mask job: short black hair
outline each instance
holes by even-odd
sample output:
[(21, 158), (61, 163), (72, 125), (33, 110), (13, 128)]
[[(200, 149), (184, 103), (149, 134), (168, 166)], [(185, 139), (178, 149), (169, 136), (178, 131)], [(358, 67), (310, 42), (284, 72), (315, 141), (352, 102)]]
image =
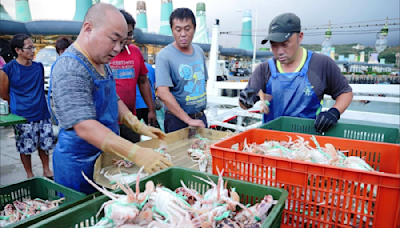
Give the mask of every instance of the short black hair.
[(124, 10), (121, 9), (120, 11), (121, 13), (124, 17), (128, 25), (131, 24), (133, 27), (134, 28), (136, 24), (136, 22), (132, 15)]
[(72, 39), (66, 36), (62, 36), (58, 38), (55, 44), (57, 53), (58, 53), (59, 55), (60, 51), (67, 49), (73, 42)]
[(15, 56), (19, 56), (18, 55), (15, 50), (15, 48), (23, 48), (24, 44), (24, 41), (27, 39), (31, 39), (31, 37), (25, 34), (16, 34), (12, 39), (10, 44), (10, 48), (12, 52)]
[(2, 39), (0, 39), (0, 50), (1, 48), (0, 54), (4, 59), (7, 63), (13, 59), (15, 57), (10, 48), (10, 40)]
[(192, 11), (188, 8), (176, 8), (171, 14), (169, 18), (170, 26), (172, 30), (173, 22), (173, 20), (176, 19), (180, 20), (184, 20), (186, 19), (191, 20), (195, 28), (196, 28), (196, 22), (195, 17)]

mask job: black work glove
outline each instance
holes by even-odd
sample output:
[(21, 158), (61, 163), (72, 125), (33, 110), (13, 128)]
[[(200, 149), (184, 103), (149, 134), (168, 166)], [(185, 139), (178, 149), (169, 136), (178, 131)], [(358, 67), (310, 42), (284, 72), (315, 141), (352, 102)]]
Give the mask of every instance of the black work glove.
[(321, 112), (316, 118), (314, 126), (317, 132), (322, 133), (326, 132), (327, 131), (337, 124), (337, 122), (340, 118), (340, 113), (336, 108), (332, 108), (325, 112)]
[(241, 104), (245, 106), (247, 108), (252, 108), (255, 103), (259, 100), (260, 100), (259, 96), (257, 96), (257, 91), (254, 89), (250, 87), (248, 87), (246, 88), (240, 92), (239, 100)]

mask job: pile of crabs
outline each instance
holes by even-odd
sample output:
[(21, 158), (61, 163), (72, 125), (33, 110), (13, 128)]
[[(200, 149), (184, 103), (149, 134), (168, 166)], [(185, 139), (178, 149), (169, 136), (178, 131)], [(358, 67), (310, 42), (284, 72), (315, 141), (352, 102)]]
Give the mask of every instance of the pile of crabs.
[[(338, 167), (351, 168), (366, 171), (375, 171), (364, 159), (356, 156), (348, 156), (344, 155), (349, 151), (344, 151), (336, 150), (332, 144), (327, 143), (322, 148), (314, 136), (310, 138), (317, 147), (311, 147), (310, 142), (297, 135), (298, 139), (294, 140), (288, 135), (289, 141), (276, 141), (272, 140), (266, 141), (261, 144), (251, 143), (249, 144), (245, 138), (243, 152), (259, 154), (284, 158), (293, 160), (306, 161), (319, 164), (333, 165)], [(200, 171), (205, 172), (212, 173), (212, 158), (208, 140), (207, 139), (196, 136), (199, 139), (196, 139), (187, 151), (193, 162), (197, 163)], [(231, 149), (238, 150), (238, 144), (234, 144)]]
[[(193, 136), (196, 138), (187, 150), (187, 151), (195, 165), (189, 168), (193, 168), (195, 166), (199, 166), (199, 170), (202, 172), (212, 173), (212, 158), (210, 149), (209, 145), (211, 140), (204, 138), (197, 134), (198, 135)], [(104, 169), (99, 173), (103, 174), (110, 182), (112, 189), (116, 189), (120, 187), (116, 183), (117, 181), (121, 183), (125, 182), (129, 184), (134, 182), (138, 175), (142, 178), (149, 175), (145, 173), (139, 174), (130, 174), (122, 172), (112, 175), (108, 172), (104, 173)], [(119, 160), (114, 159), (114, 165), (118, 166), (118, 168), (122, 167), (129, 168), (133, 166), (133, 163), (129, 161), (123, 159)], [(159, 153), (163, 154), (169, 161), (172, 161), (171, 155), (167, 153), (167, 145), (164, 143), (162, 143), (159, 148), (153, 150)], [(219, 139), (223, 141), (223, 138)]]
[[(120, 168), (123, 167), (127, 168), (131, 168), (134, 164), (133, 162), (123, 159), (117, 160), (118, 159), (113, 159), (114, 165), (118, 167), (119, 171), (119, 173), (111, 175), (108, 171), (104, 173), (104, 168), (101, 170), (100, 174), (104, 174), (104, 178), (105, 177), (109, 180), (111, 185), (111, 189), (118, 189), (119, 187), (117, 183), (117, 182), (121, 183), (125, 183), (129, 184), (135, 182), (135, 180), (139, 177), (140, 179), (148, 175), (147, 173), (136, 173), (130, 174), (123, 172), (121, 172)], [(155, 151), (162, 154), (170, 161), (172, 159), (170, 155), (165, 151), (167, 151), (167, 147), (165, 143), (161, 144), (159, 148), (155, 149)]]
[[(187, 186), (181, 179), (182, 186), (174, 190), (169, 189), (161, 185), (155, 186), (153, 181), (146, 182), (144, 192), (140, 192), (139, 185), (140, 178), (138, 174), (136, 182), (136, 193), (125, 183), (116, 182), (125, 194), (116, 194), (99, 187), (84, 175), (85, 179), (97, 189), (111, 199), (104, 203), (97, 214), (97, 218), (104, 209), (104, 216), (94, 227), (119, 227), (123, 228), (134, 227), (199, 227), (203, 228), (220, 227), (261, 227), (261, 221), (265, 220), (272, 208), (277, 202), (271, 195), (267, 195), (254, 205), (243, 205), (240, 201), (239, 195), (234, 188), (227, 190), (227, 183), (222, 180), (223, 171), (218, 170), (219, 176), (218, 183), (214, 183), (210, 178), (206, 179), (196, 176), (195, 177), (211, 187), (202, 194)], [(143, 171), (143, 166), (139, 172)]]
[[(344, 151), (336, 150), (334, 146), (328, 143), (323, 146), (322, 148), (314, 136), (310, 137), (316, 146), (315, 148), (310, 145), (310, 142), (299, 136), (298, 139), (294, 140), (289, 136), (289, 141), (278, 141), (270, 140), (260, 144), (252, 143), (248, 144), (246, 138), (244, 142), (243, 152), (246, 152), (271, 156), (284, 158), (294, 160), (310, 162), (320, 164), (332, 165), (338, 167), (351, 168), (366, 171), (376, 171), (364, 160), (365, 157), (361, 158), (356, 156), (348, 156), (344, 155), (349, 151)], [(238, 150), (238, 144), (233, 144), (232, 149)]]
[(4, 210), (0, 212), (0, 227), (2, 227), (19, 221), (25, 219), (53, 208), (58, 207), (59, 203), (65, 199), (63, 198), (52, 201), (40, 199), (39, 198), (33, 199), (25, 198), (21, 200), (16, 200), (12, 203), (4, 205)]
[[(210, 147), (211, 142), (209, 139), (201, 137), (201, 136), (197, 134), (194, 136), (196, 139), (187, 150), (188, 154), (191, 156), (191, 160), (196, 164), (195, 166), (199, 165), (199, 170), (202, 172), (212, 173), (212, 157)], [(228, 135), (224, 137), (219, 139), (219, 141), (221, 141), (234, 135), (234, 133), (228, 131)], [(191, 168), (194, 166), (190, 167)]]

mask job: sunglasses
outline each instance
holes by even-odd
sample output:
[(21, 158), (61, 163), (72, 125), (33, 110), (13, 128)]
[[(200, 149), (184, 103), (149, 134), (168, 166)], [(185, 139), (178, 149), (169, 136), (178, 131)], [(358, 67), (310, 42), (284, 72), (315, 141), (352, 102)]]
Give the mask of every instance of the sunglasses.
[(135, 34), (133, 32), (132, 30), (132, 32), (128, 32), (128, 36), (127, 39), (134, 39), (135, 38)]
[(29, 50), (34, 51), (36, 50), (36, 46), (32, 46), (28, 47), (24, 47), (26, 48), (22, 47), (21, 49), (25, 49)]

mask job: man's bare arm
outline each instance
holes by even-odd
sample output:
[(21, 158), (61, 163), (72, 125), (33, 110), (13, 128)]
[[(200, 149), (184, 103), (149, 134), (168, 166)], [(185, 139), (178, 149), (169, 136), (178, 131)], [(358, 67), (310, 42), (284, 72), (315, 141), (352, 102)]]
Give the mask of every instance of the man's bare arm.
[(335, 108), (342, 114), (348, 107), (352, 101), (353, 99), (353, 93), (351, 92), (345, 92), (347, 93), (343, 93), (337, 97), (335, 104), (334, 103), (333, 108)]
[(149, 125), (154, 126), (155, 126), (157, 121), (156, 116), (155, 108), (154, 107), (153, 98), (149, 81), (147, 75), (142, 75), (144, 76), (140, 76), (138, 80), (138, 86), (141, 94), (148, 108), (149, 112), (148, 117), (148, 121)]
[(100, 149), (101, 151), (102, 144), (104, 141), (106, 137), (111, 131), (111, 130), (96, 120), (84, 120), (74, 125), (73, 128), (78, 136), (92, 145)]
[[(96, 120), (84, 120), (74, 125), (73, 128), (76, 132), (79, 137), (96, 147), (100, 149), (101, 149), (102, 144), (107, 135), (111, 132), (111, 130)], [(122, 116), (122, 115), (128, 111), (130, 111), (129, 110), (122, 100), (118, 100), (118, 121)]]
[(153, 101), (150, 84), (146, 74), (142, 76), (140, 76), (138, 80), (138, 86), (141, 94), (150, 112), (151, 111), (155, 111), (154, 108)]

